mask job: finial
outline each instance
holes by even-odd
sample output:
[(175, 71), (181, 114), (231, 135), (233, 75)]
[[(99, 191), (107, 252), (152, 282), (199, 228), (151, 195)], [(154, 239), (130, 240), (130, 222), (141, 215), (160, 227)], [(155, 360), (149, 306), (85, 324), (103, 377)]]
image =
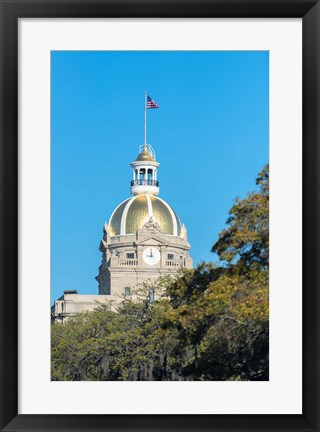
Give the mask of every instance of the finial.
[(180, 235), (179, 235), (180, 237), (185, 239), (186, 241), (187, 239), (187, 230), (185, 225), (183, 224), (185, 223), (182, 223), (180, 231)]

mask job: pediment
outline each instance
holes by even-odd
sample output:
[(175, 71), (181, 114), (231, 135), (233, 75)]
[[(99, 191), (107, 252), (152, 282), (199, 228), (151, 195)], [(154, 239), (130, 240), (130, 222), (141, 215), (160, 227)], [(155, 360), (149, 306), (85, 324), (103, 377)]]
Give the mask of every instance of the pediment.
[(164, 240), (159, 237), (155, 235), (151, 235), (147, 237), (146, 237), (143, 239), (138, 240), (136, 243), (141, 245), (150, 246), (157, 244), (167, 245), (165, 244), (167, 244)]
[(162, 244), (166, 244), (166, 243), (163, 239), (164, 232), (163, 234), (163, 232), (160, 228), (158, 223), (151, 218), (150, 218), (148, 222), (144, 224), (142, 228), (137, 231), (137, 235), (136, 240), (137, 244), (150, 245), (154, 245), (155, 243)]
[(161, 234), (163, 233), (159, 225), (156, 221), (154, 221), (152, 217), (151, 217), (148, 222), (145, 223), (142, 228), (138, 230), (138, 233), (157, 233)]

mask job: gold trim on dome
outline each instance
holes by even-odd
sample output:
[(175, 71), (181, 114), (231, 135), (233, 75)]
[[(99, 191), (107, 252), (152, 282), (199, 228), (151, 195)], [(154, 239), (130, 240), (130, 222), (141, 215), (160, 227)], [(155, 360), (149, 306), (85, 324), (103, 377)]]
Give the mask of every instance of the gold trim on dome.
[(162, 229), (165, 233), (173, 235), (174, 233), (174, 229), (172, 217), (170, 212), (166, 205), (154, 196), (150, 196), (151, 202), (152, 202), (153, 216), (154, 220), (159, 224), (161, 231)]
[[(173, 209), (165, 202), (155, 196), (143, 194), (126, 200), (119, 205), (111, 216), (109, 225), (111, 236), (121, 235), (121, 222), (122, 222), (124, 230), (123, 234), (134, 234), (137, 230), (142, 228), (146, 222), (148, 222), (151, 212), (154, 221), (158, 223), (161, 230), (166, 234), (179, 236), (181, 232), (181, 224), (179, 218)], [(176, 220), (177, 228), (177, 233), (175, 233), (175, 222)]]
[(110, 223), (110, 232), (111, 236), (120, 235), (121, 227), (121, 220), (124, 209), (126, 205), (130, 200), (132, 198), (130, 198), (126, 200), (121, 204), (118, 207), (115, 211), (111, 218)]
[(148, 223), (149, 217), (147, 199), (145, 195), (138, 195), (133, 201), (130, 206), (127, 213), (125, 224), (125, 233), (128, 234), (135, 233), (139, 228), (140, 230), (147, 221)]
[(154, 158), (149, 151), (148, 151), (146, 146), (144, 146), (143, 151), (137, 156), (136, 161), (150, 161), (155, 162), (155, 160)]
[(179, 218), (177, 214), (171, 206), (171, 208), (172, 210), (175, 216), (175, 217), (177, 224), (177, 235), (180, 236), (181, 232), (181, 223)]

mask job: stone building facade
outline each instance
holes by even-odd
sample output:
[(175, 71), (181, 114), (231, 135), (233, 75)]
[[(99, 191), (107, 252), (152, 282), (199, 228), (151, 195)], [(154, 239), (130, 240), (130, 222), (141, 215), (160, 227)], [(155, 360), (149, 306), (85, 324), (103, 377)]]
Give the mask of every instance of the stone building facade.
[(62, 321), (67, 317), (81, 311), (92, 310), (101, 303), (111, 302), (113, 308), (117, 307), (125, 297), (130, 296), (140, 284), (154, 281), (162, 275), (175, 274), (179, 268), (192, 268), (192, 260), (189, 254), (190, 244), (188, 243), (186, 227), (181, 223), (179, 217), (170, 205), (158, 196), (160, 190), (157, 174), (160, 164), (156, 160), (155, 153), (151, 146), (146, 144), (142, 146), (136, 160), (130, 164), (133, 172), (133, 178), (131, 182), (131, 197), (120, 203), (112, 213), (109, 221), (104, 223), (103, 236), (99, 248), (102, 254), (102, 261), (96, 278), (99, 288), (99, 295), (80, 295), (73, 291), (67, 292), (57, 300), (52, 308), (53, 319)]

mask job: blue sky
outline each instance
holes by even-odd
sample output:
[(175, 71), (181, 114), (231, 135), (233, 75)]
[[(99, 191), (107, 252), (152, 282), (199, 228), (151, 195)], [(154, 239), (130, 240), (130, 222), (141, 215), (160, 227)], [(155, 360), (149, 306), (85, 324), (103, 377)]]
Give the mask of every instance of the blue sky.
[(104, 221), (108, 221), (113, 210), (121, 201), (130, 196), (129, 185), (132, 175), (129, 163), (135, 159), (144, 138), (144, 90), (160, 105), (160, 109), (148, 110), (147, 142), (154, 147), (159, 163), (160, 196), (173, 207), (187, 227), (191, 248), (190, 252), (195, 264), (215, 259), (210, 250), (224, 226), (235, 197), (242, 197), (255, 188), (255, 177), (269, 159), (269, 56), (267, 51), (186, 51), (182, 52), (170, 51), (104, 51), (53, 51), (51, 55), (51, 299), (56, 299), (67, 289), (76, 289), (83, 294), (98, 294), (97, 283), (94, 278), (101, 261), (101, 255), (98, 249)]

